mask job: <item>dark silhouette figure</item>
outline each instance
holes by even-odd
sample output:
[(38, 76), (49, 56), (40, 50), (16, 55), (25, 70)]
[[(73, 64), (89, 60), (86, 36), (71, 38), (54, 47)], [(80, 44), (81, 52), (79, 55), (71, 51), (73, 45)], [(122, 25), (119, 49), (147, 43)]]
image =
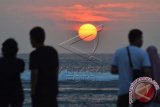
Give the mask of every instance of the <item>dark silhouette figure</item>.
[[(150, 61), (148, 55), (144, 50), (140, 49), (143, 43), (143, 33), (141, 30), (137, 29), (134, 29), (130, 31), (128, 37), (129, 42), (129, 46), (118, 49), (114, 55), (112, 63), (111, 73), (114, 74), (119, 74), (119, 91), (118, 96), (117, 107), (128, 107), (129, 105), (129, 89), (131, 82), (132, 84), (133, 77), (134, 69), (141, 69), (143, 70), (145, 75), (148, 76), (149, 76), (151, 71), (150, 68), (151, 66)], [(134, 102), (133, 105), (133, 107), (145, 107), (143, 106), (145, 105), (138, 102)], [(127, 51), (127, 47), (130, 52), (130, 57), (132, 61), (133, 67), (130, 66), (129, 60), (129, 56)]]
[(58, 55), (57, 51), (53, 48), (49, 46), (45, 46), (44, 43), (45, 38), (45, 34), (44, 30), (40, 27), (34, 27), (30, 32), (30, 37), (31, 43), (33, 48), (37, 48), (30, 54), (30, 61), (31, 79), (32, 97), (32, 107), (58, 107), (57, 102), (58, 86), (58, 67), (59, 69)]
[(23, 90), (20, 77), (20, 72), (21, 74), (24, 70), (24, 61), (20, 59), (16, 58), (16, 53), (17, 55), (18, 49), (17, 42), (13, 39), (8, 39), (3, 43), (2, 48), (2, 54), (4, 56), (0, 58), (0, 107), (22, 107), (24, 98)]
[[(147, 48), (147, 52), (149, 56), (151, 63), (151, 68), (152, 72), (151, 76), (153, 80), (155, 80), (158, 84), (159, 86), (160, 84), (160, 76), (159, 78), (160, 74), (160, 58), (158, 52), (158, 50), (156, 46), (150, 46)], [(160, 107), (160, 90), (158, 90), (157, 94), (157, 98), (153, 101), (153, 103), (149, 104), (151, 105), (147, 107)]]

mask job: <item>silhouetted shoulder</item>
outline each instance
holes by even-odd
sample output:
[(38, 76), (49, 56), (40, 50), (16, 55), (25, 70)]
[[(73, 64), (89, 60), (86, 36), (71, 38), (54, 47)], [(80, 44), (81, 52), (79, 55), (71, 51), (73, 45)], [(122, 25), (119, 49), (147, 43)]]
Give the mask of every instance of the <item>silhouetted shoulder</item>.
[(25, 64), (23, 60), (18, 58), (10, 58), (12, 59), (2, 57), (1, 59), (0, 57), (0, 68), (2, 72), (12, 72), (10, 71), (14, 72), (12, 71), (19, 72), (23, 72), (24, 70)]
[(43, 68), (47, 69), (55, 66), (58, 66), (58, 54), (56, 50), (57, 49), (52, 48), (54, 47), (48, 46), (42, 46), (38, 48), (34, 51), (32, 53), (31, 51), (30, 58), (30, 64), (29, 68), (32, 69), (43, 69), (41, 68), (45, 69)]
[[(35, 51), (37, 52), (32, 52), (36, 54), (35, 55), (39, 56), (43, 57), (43, 56), (47, 58), (53, 57), (57, 57), (58, 55), (58, 54), (55, 48), (54, 48), (50, 46), (43, 46), (39, 48)], [(38, 54), (39, 55), (37, 55), (37, 54)]]
[(35, 50), (31, 52), (29, 57), (30, 61), (29, 65), (29, 69), (37, 69), (38, 67), (37, 68), (38, 64), (37, 65), (38, 61), (37, 62), (38, 57), (37, 54), (36, 56), (37, 52), (36, 50)]
[(57, 54), (57, 50), (54, 48), (50, 46), (42, 46), (37, 49), (31, 52), (30, 56), (33, 56), (37, 54), (38, 53), (42, 53), (45, 52), (43, 53), (52, 52), (56, 52)]
[(25, 65), (23, 60), (19, 58), (14, 58), (10, 59), (2, 57), (0, 59), (0, 63), (5, 63), (6, 62), (11, 63), (20, 64), (24, 66)]
[(45, 46), (46, 48), (47, 49), (51, 51), (53, 51), (57, 53), (57, 50), (54, 48), (50, 46)]
[(29, 58), (30, 56), (30, 58), (36, 54), (36, 50), (35, 50), (31, 52)]

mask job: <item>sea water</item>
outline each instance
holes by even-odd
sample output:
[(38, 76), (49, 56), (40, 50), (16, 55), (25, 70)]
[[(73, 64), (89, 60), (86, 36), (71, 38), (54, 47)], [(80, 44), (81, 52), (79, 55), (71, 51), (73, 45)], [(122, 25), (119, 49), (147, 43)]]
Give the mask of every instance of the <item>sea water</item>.
[[(59, 83), (59, 94), (57, 100), (58, 98), (59, 107), (115, 107), (116, 105), (117, 93), (118, 89), (117, 86), (117, 82), (118, 76), (114, 75), (113, 75), (109, 72), (104, 73), (96, 72), (96, 73), (84, 71), (85, 72), (75, 72), (67, 71), (63, 71), (59, 73), (59, 79), (58, 77)], [(31, 107), (31, 103), (30, 90), (31, 92), (30, 85), (30, 72), (31, 71), (27, 70), (23, 73), (22, 72), (21, 78), (23, 82), (24, 91), (25, 95), (24, 107)]]
[[(113, 75), (108, 71), (110, 71), (111, 59), (111, 55), (101, 55), (97, 56), (105, 60), (99, 64), (91, 62), (92, 61), (84, 60), (83, 58), (72, 55), (60, 55), (59, 58), (60, 68), (58, 72), (59, 92), (57, 99), (58, 101), (59, 107), (116, 107), (117, 93), (118, 90), (117, 85), (118, 75)], [(24, 59), (24, 60), (26, 64), (26, 68), (24, 72), (21, 75), (25, 96), (24, 107), (31, 107), (31, 102), (30, 91), (31, 93), (30, 84), (30, 69), (29, 71), (28, 66), (29, 60), (28, 55), (21, 55), (20, 58)], [(101, 67), (101, 69), (98, 68)]]
[[(58, 80), (61, 81), (72, 81), (70, 80), (75, 81), (107, 81), (118, 80), (118, 75), (113, 75), (109, 72), (103, 73), (105, 72), (101, 73), (103, 72), (97, 72), (81, 71), (82, 72), (70, 71), (65, 70), (60, 72), (59, 71)], [(30, 81), (30, 72), (29, 70), (25, 70), (27, 71), (23, 71), (25, 72), (21, 74), (21, 79), (24, 81)]]

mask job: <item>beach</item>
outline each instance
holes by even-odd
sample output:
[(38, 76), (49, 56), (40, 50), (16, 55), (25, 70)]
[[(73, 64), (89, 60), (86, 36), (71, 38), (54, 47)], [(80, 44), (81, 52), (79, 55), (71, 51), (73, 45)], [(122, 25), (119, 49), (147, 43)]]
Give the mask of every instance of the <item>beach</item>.
[[(66, 81), (64, 82), (60, 82), (59, 85), (59, 90), (58, 101), (59, 107), (115, 107), (116, 103), (118, 87), (117, 89), (117, 81), (100, 82), (84, 81), (74, 82), (76, 81)], [(24, 89), (25, 95), (24, 107), (31, 107), (31, 103), (29, 82), (23, 82)]]
[[(59, 107), (116, 107), (117, 93), (118, 89), (117, 87), (118, 81), (118, 77), (117, 75), (113, 75), (109, 72), (110, 68), (111, 60), (112, 56), (110, 55), (97, 55), (98, 58), (103, 59), (100, 63), (96, 63), (92, 61), (90, 61), (76, 55), (66, 54), (64, 54), (59, 56), (60, 66), (58, 79), (59, 83), (59, 90), (58, 99), (57, 97)], [(22, 81), (25, 95), (24, 107), (31, 107), (31, 103), (30, 90), (31, 92), (30, 85), (30, 69), (29, 71), (28, 66), (29, 60), (28, 55), (20, 55), (18, 56), (24, 60), (26, 64), (26, 68), (24, 72), (21, 76)]]

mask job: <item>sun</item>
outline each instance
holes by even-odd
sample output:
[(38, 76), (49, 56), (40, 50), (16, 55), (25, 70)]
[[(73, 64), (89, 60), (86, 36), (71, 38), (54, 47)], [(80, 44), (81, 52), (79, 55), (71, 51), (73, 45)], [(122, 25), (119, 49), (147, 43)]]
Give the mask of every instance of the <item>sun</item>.
[(81, 39), (88, 42), (94, 40), (97, 36), (97, 31), (96, 27), (92, 24), (82, 24), (84, 25), (80, 26), (78, 33), (80, 38)]

